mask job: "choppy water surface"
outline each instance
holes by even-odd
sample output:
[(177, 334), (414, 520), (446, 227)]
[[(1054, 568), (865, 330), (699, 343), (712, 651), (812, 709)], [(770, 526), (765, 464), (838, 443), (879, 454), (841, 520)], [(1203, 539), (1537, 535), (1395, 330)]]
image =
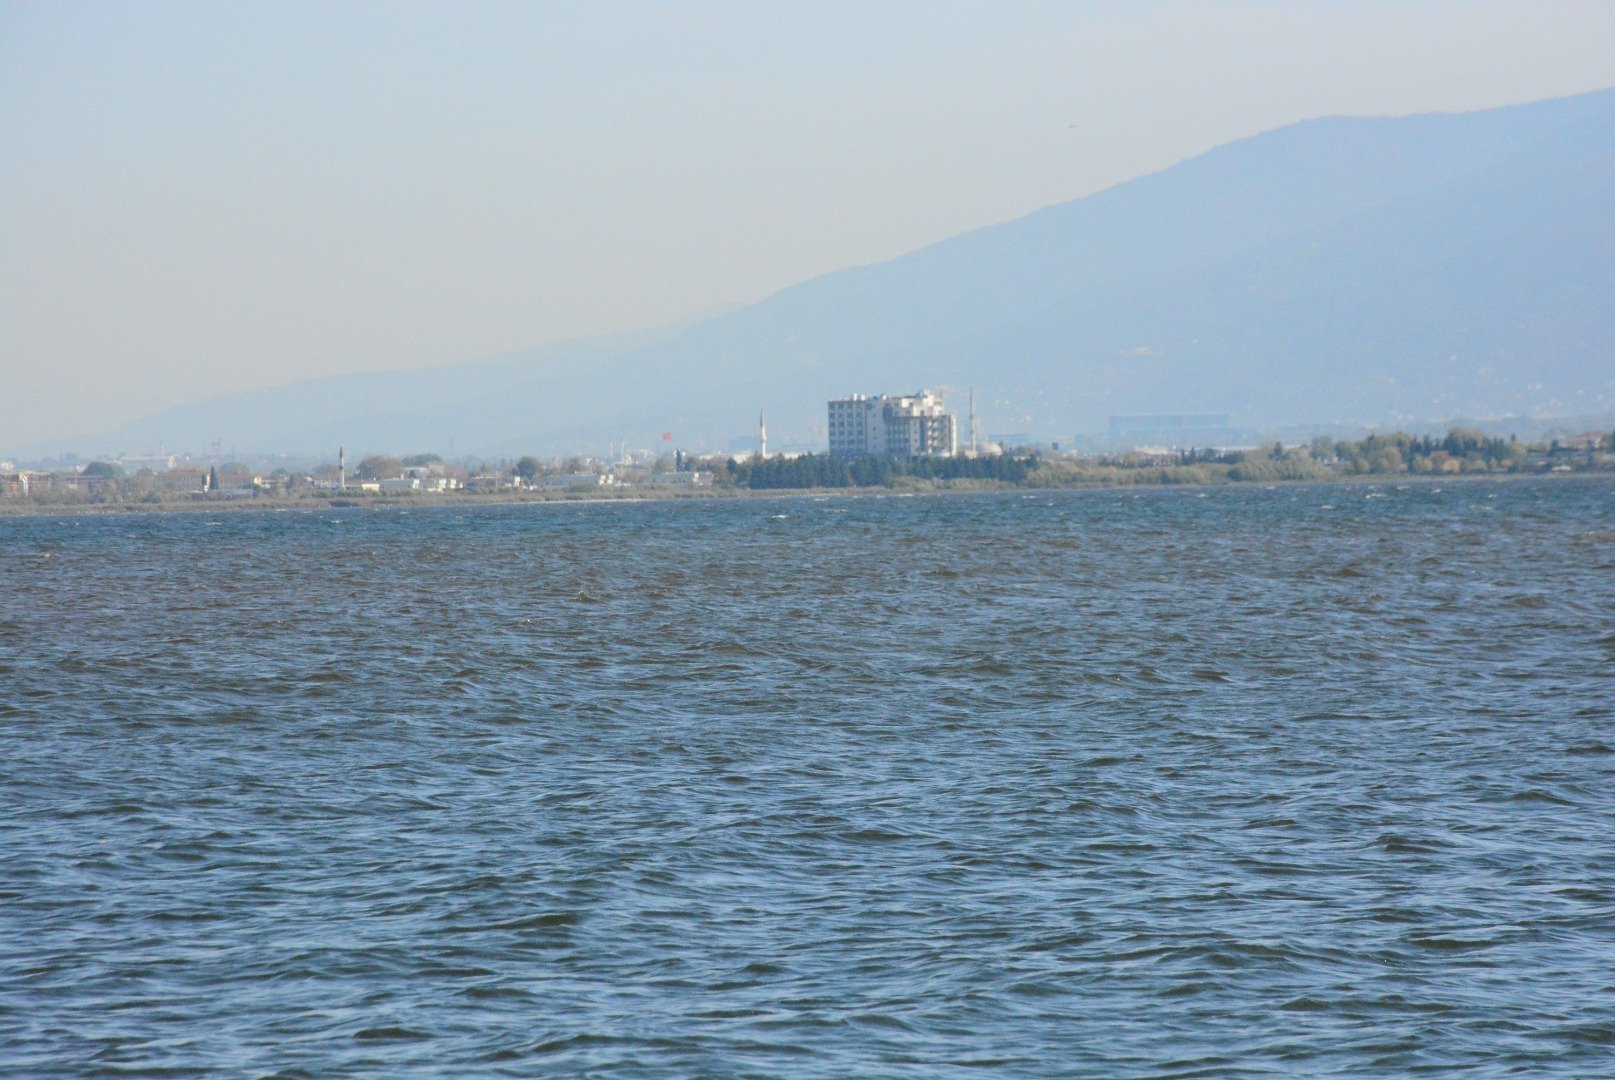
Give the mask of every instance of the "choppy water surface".
[(1417, 1074), (1608, 1076), (1615, 1072), (1615, 485), (1571, 481), (565, 506), (0, 519), (0, 1074), (23, 1076), (779, 1075), (1399, 1076)]

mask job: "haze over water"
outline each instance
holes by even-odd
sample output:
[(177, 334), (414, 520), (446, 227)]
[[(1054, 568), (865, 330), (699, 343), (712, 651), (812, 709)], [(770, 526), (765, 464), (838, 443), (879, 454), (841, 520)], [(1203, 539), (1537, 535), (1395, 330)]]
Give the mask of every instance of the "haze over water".
[(1615, 1064), (1615, 487), (1606, 480), (1533, 481), (468, 508), (0, 519), (0, 1072), (21, 1076), (912, 1076), (1609, 1075)]

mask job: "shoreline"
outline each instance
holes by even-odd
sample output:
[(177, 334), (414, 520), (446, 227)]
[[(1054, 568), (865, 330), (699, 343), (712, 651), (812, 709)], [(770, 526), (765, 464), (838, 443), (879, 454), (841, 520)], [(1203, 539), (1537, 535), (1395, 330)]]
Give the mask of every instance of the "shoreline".
[(1362, 474), (1320, 479), (1227, 481), (1197, 484), (1100, 482), (1052, 485), (974, 484), (968, 486), (922, 485), (895, 487), (782, 488), (778, 489), (717, 488), (694, 492), (639, 491), (603, 497), (595, 494), (574, 496), (534, 494), (523, 498), (504, 494), (443, 493), (351, 496), (263, 497), (210, 500), (175, 500), (152, 503), (54, 503), (0, 502), (0, 519), (67, 516), (127, 516), (213, 512), (267, 512), (485, 507), (606, 505), (622, 503), (699, 502), (739, 499), (787, 499), (837, 497), (944, 496), (1085, 491), (1094, 492), (1159, 490), (1204, 491), (1226, 488), (1266, 488), (1300, 486), (1388, 486), (1601, 478), (1615, 481), (1615, 471), (1587, 470), (1563, 473), (1544, 472), (1479, 474)]

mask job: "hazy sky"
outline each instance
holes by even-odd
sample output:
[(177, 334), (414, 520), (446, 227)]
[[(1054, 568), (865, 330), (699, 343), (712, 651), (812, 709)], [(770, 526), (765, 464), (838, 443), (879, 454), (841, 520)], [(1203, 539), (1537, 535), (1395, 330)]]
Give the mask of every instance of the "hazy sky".
[(374, 4), (0, 3), (0, 448), (112, 426), (166, 405), (330, 373), (456, 363), (563, 338), (660, 325), (763, 295), (822, 271), (878, 260), (1160, 168), (1224, 142), (1312, 116), (1472, 109), (1615, 86), (1615, 2), (1131, 3)]

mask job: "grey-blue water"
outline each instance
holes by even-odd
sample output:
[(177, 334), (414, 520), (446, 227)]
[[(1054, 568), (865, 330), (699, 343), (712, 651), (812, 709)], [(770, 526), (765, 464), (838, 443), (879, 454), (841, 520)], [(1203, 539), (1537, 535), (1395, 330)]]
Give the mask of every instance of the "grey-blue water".
[(0, 519), (0, 1072), (7, 1076), (1225, 1076), (1615, 1076), (1615, 486), (1604, 480), (643, 504)]

